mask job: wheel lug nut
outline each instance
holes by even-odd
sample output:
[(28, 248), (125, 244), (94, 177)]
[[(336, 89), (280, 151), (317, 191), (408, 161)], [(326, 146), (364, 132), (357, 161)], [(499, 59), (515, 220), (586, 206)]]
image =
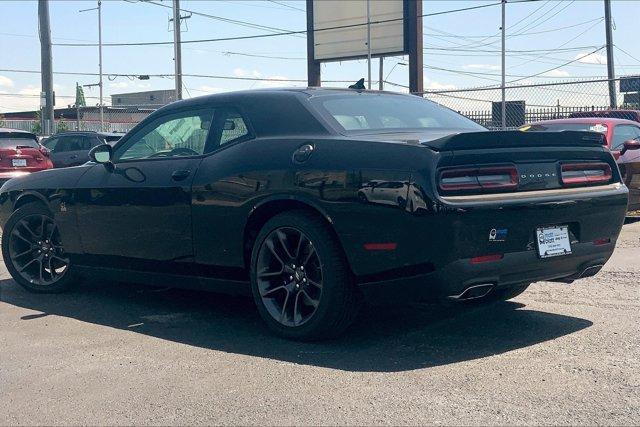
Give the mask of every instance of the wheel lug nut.
[(295, 269), (296, 267), (296, 265), (294, 264), (292, 264), (292, 268)]
[(293, 280), (293, 276), (290, 276), (289, 279), (292, 280)]
[(300, 268), (303, 272), (304, 270), (304, 266), (301, 266)]

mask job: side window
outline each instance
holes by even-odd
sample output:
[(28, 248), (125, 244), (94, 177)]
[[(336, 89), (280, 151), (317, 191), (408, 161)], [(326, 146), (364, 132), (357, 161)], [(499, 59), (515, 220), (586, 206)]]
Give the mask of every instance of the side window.
[(93, 141), (96, 139), (93, 137), (84, 136), (80, 138), (80, 149), (83, 150), (90, 150), (93, 145)]
[(65, 136), (61, 136), (63, 137), (59, 137), (58, 141), (55, 146), (55, 148), (51, 150), (54, 153), (61, 153), (69, 151), (71, 151), (71, 137)]
[(124, 145), (120, 146), (114, 157), (118, 160), (125, 160), (202, 155), (204, 151), (210, 127), (214, 117), (213, 109), (199, 109), (190, 111), (170, 114), (158, 118), (152, 121), (135, 133)]
[(228, 110), (222, 126), (221, 136), (219, 145), (223, 145), (243, 137), (250, 133), (244, 120), (236, 110)]
[(613, 139), (611, 146), (611, 150), (615, 151), (619, 151), (622, 149), (624, 142), (628, 140), (633, 139), (640, 137), (640, 128), (632, 125), (617, 125), (614, 130), (614, 134)]
[(59, 137), (52, 137), (43, 142), (42, 145), (46, 148), (51, 151), (54, 151), (60, 139)]

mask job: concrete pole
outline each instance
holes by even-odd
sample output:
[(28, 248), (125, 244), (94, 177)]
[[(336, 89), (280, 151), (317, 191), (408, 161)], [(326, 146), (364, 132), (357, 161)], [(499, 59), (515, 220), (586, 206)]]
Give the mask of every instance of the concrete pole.
[(382, 55), (379, 59), (379, 89), (380, 91), (384, 90), (384, 80), (383, 71), (384, 67), (383, 58)]
[(101, 0), (98, 0), (98, 7), (97, 5), (98, 13), (98, 25), (99, 57), (99, 95), (100, 127), (101, 131), (104, 131), (104, 125), (103, 92), (103, 75), (102, 68), (103, 70), (102, 51), (102, 45), (101, 6)]
[(176, 100), (182, 100), (182, 74), (181, 51), (180, 15), (179, 0), (173, 0), (173, 14), (174, 36), (174, 50), (175, 72), (175, 94)]
[(370, 13), (370, 0), (366, 0), (366, 4), (367, 28), (367, 53), (368, 75), (368, 84), (367, 89), (372, 90), (372, 83), (371, 60), (371, 36)]
[(43, 134), (48, 133), (53, 133), (54, 123), (54, 109), (53, 86), (52, 58), (51, 39), (49, 12), (49, 0), (39, 0), (38, 5), (39, 31), (41, 47), (41, 77), (42, 91), (45, 95), (45, 104), (41, 114), (41, 131)]
[(607, 62), (608, 80), (609, 88), (610, 108), (614, 109), (617, 108), (617, 104), (615, 82), (614, 58), (613, 53), (613, 39), (612, 32), (611, 9), (611, 0), (604, 0), (605, 10), (606, 40)]
[(501, 67), (501, 125), (502, 130), (506, 130), (506, 87), (505, 89), (506, 81), (506, 12), (506, 0), (502, 0), (502, 9), (501, 38), (502, 40), (501, 57), (502, 62)]

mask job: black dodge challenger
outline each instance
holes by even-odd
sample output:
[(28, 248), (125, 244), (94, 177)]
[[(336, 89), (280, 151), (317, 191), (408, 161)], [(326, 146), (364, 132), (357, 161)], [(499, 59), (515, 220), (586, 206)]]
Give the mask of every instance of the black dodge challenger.
[(82, 278), (92, 277), (252, 294), (262, 319), (276, 332), (289, 338), (310, 339), (335, 335), (343, 331), (353, 319), (362, 300), (416, 300), (433, 297), (487, 301), (513, 298), (536, 280), (570, 281), (595, 274), (611, 255), (625, 216), (628, 194), (612, 155), (604, 148), (601, 134), (582, 132), (528, 133), (490, 132), (454, 112), (416, 96), (370, 91), (304, 88), (225, 93), (177, 102), (150, 115), (116, 144), (96, 146), (83, 166), (40, 172), (8, 181), (0, 189), (0, 219), (3, 225), (2, 251), (6, 266), (17, 283), (34, 292), (60, 292)]

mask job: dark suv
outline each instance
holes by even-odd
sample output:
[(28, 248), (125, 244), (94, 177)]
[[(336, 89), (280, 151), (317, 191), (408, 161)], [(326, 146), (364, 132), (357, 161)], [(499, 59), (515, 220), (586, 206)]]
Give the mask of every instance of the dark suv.
[(54, 135), (42, 141), (42, 145), (50, 151), (50, 157), (55, 168), (74, 166), (81, 165), (89, 160), (88, 153), (95, 146), (106, 143), (112, 145), (120, 139), (122, 135), (118, 134), (102, 132), (82, 131), (69, 131)]

